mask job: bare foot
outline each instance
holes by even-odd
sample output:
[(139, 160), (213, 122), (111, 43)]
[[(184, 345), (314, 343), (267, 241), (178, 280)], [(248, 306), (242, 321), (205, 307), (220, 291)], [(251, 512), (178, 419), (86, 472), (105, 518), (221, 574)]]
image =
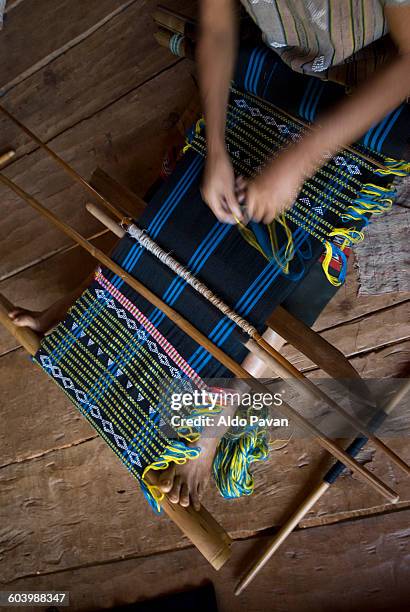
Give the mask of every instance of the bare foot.
[(59, 300), (43, 311), (32, 311), (21, 308), (16, 308), (9, 313), (10, 318), (17, 327), (28, 327), (34, 331), (40, 333), (45, 333), (61, 321), (64, 317), (69, 307), (74, 300), (72, 294), (70, 294)]
[(150, 483), (154, 484), (165, 494), (172, 503), (187, 507), (191, 504), (197, 512), (200, 509), (201, 499), (209, 481), (212, 469), (212, 465), (216, 449), (219, 442), (219, 438), (211, 438), (203, 437), (196, 443), (186, 445), (188, 446), (199, 447), (201, 451), (200, 455), (195, 460), (188, 460), (184, 465), (178, 465), (172, 464), (168, 469), (161, 471), (151, 472), (150, 477)]
[(20, 308), (16, 308), (9, 313), (9, 317), (17, 327), (27, 327), (38, 333), (45, 333), (50, 327), (47, 315), (47, 311), (32, 311)]

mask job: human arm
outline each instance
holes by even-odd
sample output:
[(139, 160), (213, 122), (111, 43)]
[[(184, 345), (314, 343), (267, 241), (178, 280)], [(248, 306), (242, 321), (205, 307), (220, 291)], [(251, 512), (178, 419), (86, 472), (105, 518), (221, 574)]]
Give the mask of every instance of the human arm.
[(230, 82), (232, 78), (237, 44), (237, 18), (234, 0), (200, 0), (200, 33), (197, 49), (197, 60), (200, 89), (206, 124), (207, 150), (207, 157), (201, 194), (220, 221), (234, 223), (232, 212), (238, 217), (242, 217), (235, 194), (235, 180), (233, 168), (225, 146), (225, 128)]
[(369, 79), (358, 87), (356, 91), (327, 113), (319, 118), (311, 131), (296, 144), (287, 149), (273, 161), (269, 163), (258, 177), (248, 185), (247, 194), (248, 214), (257, 221), (268, 223), (281, 211), (291, 207), (304, 181), (315, 173), (326, 161), (328, 157), (356, 140), (372, 126), (400, 104), (410, 93), (410, 5), (405, 6), (386, 6), (385, 12), (389, 27), (390, 34), (397, 47), (397, 53), (389, 65), (379, 70)]

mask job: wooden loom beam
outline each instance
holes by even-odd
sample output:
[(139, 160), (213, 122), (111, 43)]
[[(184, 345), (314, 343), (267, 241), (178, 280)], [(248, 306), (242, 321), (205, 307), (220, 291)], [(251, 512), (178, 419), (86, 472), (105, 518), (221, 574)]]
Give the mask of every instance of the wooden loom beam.
[[(266, 322), (267, 326), (278, 334), (333, 378), (339, 379), (343, 383), (348, 380), (350, 389), (359, 396), (364, 399), (368, 397), (369, 390), (360, 375), (350, 363), (343, 353), (301, 321), (286, 310), (281, 306), (277, 306)], [(119, 183), (99, 167), (93, 173), (90, 184), (111, 202), (132, 211), (136, 208), (135, 219), (142, 213), (146, 206), (145, 202), (140, 198), (134, 199), (134, 194)], [(92, 214), (98, 217), (98, 208), (94, 207)], [(109, 216), (105, 215), (104, 220), (100, 220), (104, 225)]]

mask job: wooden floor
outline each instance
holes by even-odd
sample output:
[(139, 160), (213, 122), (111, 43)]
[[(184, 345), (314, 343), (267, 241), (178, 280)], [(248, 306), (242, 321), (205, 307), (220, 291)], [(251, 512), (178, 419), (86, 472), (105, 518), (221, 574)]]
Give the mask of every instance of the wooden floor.
[[(314, 479), (324, 457), (312, 442), (296, 441), (273, 453), (271, 460), (257, 469), (257, 493), (250, 499), (228, 502), (211, 492), (206, 504), (235, 538), (232, 561), (219, 574), (213, 571), (167, 519), (154, 517), (132, 479), (53, 384), (35, 366), (12, 338), (0, 329), (0, 590), (70, 590), (72, 610), (97, 610), (212, 581), (215, 585), (220, 611), (276, 611), (297, 612), (408, 610), (410, 605), (409, 552), (410, 488), (399, 471), (377, 454), (367, 453), (368, 467), (391, 481), (401, 494), (401, 501), (395, 508), (349, 474), (321, 500), (244, 595), (234, 600), (233, 589), (247, 554), (263, 547), (268, 529), (280, 523)], [(99, 165), (141, 196), (157, 174), (170, 134), (193, 92), (192, 64), (171, 55), (154, 42), (151, 15), (155, 0), (10, 0), (5, 28), (0, 34), (0, 88), (3, 103), (87, 178)], [(90, 259), (6, 190), (0, 190), (0, 291), (15, 303), (39, 310), (77, 284), (91, 267)], [(371, 378), (405, 375), (409, 362), (409, 293), (357, 298), (357, 277), (352, 266), (347, 282), (316, 324), (323, 335), (346, 353), (360, 373)], [(12, 145), (18, 154), (5, 173), (106, 250), (113, 241), (83, 209), (88, 196), (10, 124), (0, 119), (0, 153)], [(286, 355), (311, 376), (318, 376), (317, 369), (293, 349), (285, 348)], [(410, 461), (410, 450), (406, 439), (392, 439), (391, 445)], [(169, 0), (169, 5), (184, 9), (193, 3)]]

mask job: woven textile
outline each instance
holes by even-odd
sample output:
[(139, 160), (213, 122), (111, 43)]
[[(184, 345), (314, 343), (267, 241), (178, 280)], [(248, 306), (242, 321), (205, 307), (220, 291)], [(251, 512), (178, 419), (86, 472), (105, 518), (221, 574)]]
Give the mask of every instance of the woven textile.
[[(147, 485), (146, 472), (151, 468), (165, 468), (171, 461), (182, 462), (199, 456), (200, 439), (196, 447), (189, 446), (186, 439), (169, 430), (170, 407), (164, 394), (164, 381), (201, 390), (210, 378), (228, 378), (232, 375), (205, 350), (184, 333), (160, 311), (135, 292), (120, 278), (106, 269), (97, 271), (95, 280), (74, 305), (63, 322), (43, 341), (35, 360), (61, 387), (140, 483), (149, 501), (155, 506), (160, 495)], [(311, 202), (303, 202), (275, 232), (275, 252), (269, 255), (270, 231), (254, 225), (250, 227), (264, 253), (258, 252), (236, 227), (219, 223), (200, 197), (200, 184), (204, 161), (202, 131), (193, 129), (190, 147), (169, 179), (158, 189), (138, 223), (165, 251), (170, 252), (238, 313), (263, 332), (267, 318), (274, 308), (288, 298), (323, 252), (323, 244), (329, 242), (327, 223), (334, 227), (340, 222), (339, 202), (347, 212), (370, 179), (377, 181), (382, 193), (391, 177), (378, 176), (357, 156), (341, 154), (342, 161), (332, 160), (328, 168), (301, 194)], [(237, 72), (238, 87), (232, 92), (231, 107), (236, 111), (229, 117), (227, 135), (232, 159), (238, 170), (252, 174), (268, 153), (267, 146), (280, 145), (283, 137), (293, 137), (296, 123), (284, 118), (267, 103), (277, 89), (270, 84), (277, 60), (258, 49), (242, 51)], [(240, 364), (246, 355), (242, 334), (234, 324), (127, 234), (118, 244), (112, 256), (115, 261), (189, 321)], [(231, 436), (225, 436), (217, 451), (214, 475), (221, 494), (230, 497), (251, 493), (254, 485), (249, 469), (251, 462), (267, 458), (267, 444), (264, 432), (254, 428), (243, 433), (240, 446)], [(254, 125), (258, 139), (265, 117), (273, 118), (270, 133), (256, 142), (252, 140), (248, 125)], [(355, 224), (363, 225), (367, 213), (360, 213), (360, 218), (346, 219), (346, 227), (353, 233)], [(293, 106), (301, 106), (297, 99), (306, 95), (297, 86), (294, 90)], [(379, 198), (362, 194), (361, 198), (373, 206)], [(265, 102), (248, 93), (249, 88), (256, 94), (266, 91)], [(317, 231), (313, 232), (309, 218), (315, 219)], [(311, 81), (306, 77), (305, 91)], [(320, 206), (324, 214), (313, 209)]]

